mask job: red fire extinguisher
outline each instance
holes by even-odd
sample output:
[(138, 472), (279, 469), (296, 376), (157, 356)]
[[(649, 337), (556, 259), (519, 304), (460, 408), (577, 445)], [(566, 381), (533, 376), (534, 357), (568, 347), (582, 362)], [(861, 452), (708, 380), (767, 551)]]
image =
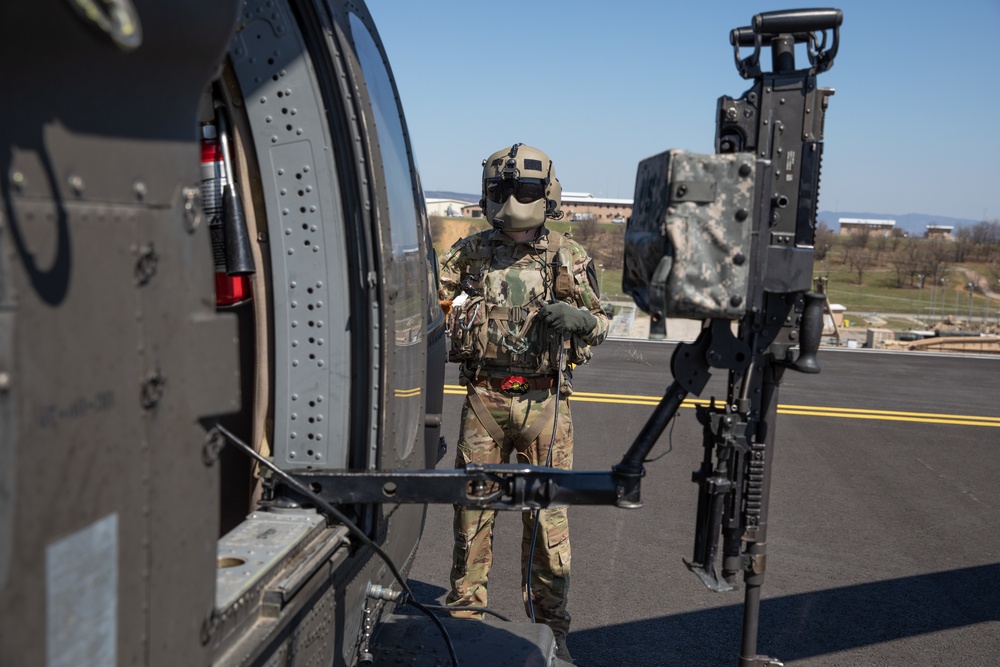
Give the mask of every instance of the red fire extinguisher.
[[(227, 206), (227, 199), (231, 200), (236, 198), (230, 179), (230, 164), (226, 159), (226, 135), (220, 137), (218, 124), (204, 124), (202, 128), (201, 163), (202, 206), (208, 220), (215, 274), (216, 306), (233, 306), (249, 300), (251, 296), (249, 274), (253, 273), (252, 262), (248, 269), (245, 265), (233, 267), (230, 259), (233, 253), (232, 245), (246, 239), (232, 238), (240, 235), (231, 231), (233, 224), (229, 219), (238, 214), (237, 224), (242, 225), (242, 234), (245, 238), (245, 223), (239, 201)], [(249, 260), (249, 247), (245, 251)]]

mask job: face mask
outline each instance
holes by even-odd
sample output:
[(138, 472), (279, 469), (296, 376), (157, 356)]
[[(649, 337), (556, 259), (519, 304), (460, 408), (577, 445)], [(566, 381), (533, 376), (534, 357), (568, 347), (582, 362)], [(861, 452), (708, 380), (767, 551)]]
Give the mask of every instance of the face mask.
[(504, 231), (525, 231), (541, 226), (545, 220), (545, 208), (546, 204), (544, 199), (540, 199), (527, 204), (521, 203), (514, 197), (508, 197), (501, 206), (488, 201), (488, 207), (498, 207), (493, 214), (492, 221), (494, 228)]

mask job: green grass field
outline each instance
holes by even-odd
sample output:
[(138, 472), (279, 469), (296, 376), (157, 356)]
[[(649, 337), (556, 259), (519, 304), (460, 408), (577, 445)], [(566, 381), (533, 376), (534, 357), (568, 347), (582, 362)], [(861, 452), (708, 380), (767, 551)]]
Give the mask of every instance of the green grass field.
[[(905, 284), (899, 288), (895, 270), (885, 265), (864, 271), (862, 284), (857, 284), (857, 274), (847, 269), (846, 265), (833, 262), (816, 261), (813, 277), (825, 276), (829, 279), (826, 288), (830, 303), (845, 306), (845, 318), (864, 325), (873, 320), (886, 328), (907, 329), (921, 326), (910, 318), (915, 318), (929, 325), (947, 318), (979, 320), (983, 318), (1000, 321), (1000, 301), (986, 299), (980, 291), (970, 293), (966, 288), (968, 278), (962, 268), (987, 276), (992, 275), (990, 264), (973, 264), (949, 265), (944, 284), (933, 288), (927, 279), (923, 289)], [(442, 220), (434, 237), (435, 246), (440, 256), (459, 237), (488, 227), (484, 219), (451, 218)], [(622, 269), (598, 268), (597, 275), (603, 299), (609, 301), (631, 301), (622, 289)], [(573, 231), (576, 224), (563, 220), (546, 222), (551, 229), (562, 232)], [(846, 242), (842, 237), (833, 237), (831, 246), (840, 247)], [(600, 256), (601, 248), (590, 249), (592, 256)], [(614, 229), (608, 222), (601, 228)], [(604, 249), (605, 258), (610, 250)], [(893, 317), (903, 314), (910, 317)]]
[(844, 270), (816, 271), (815, 276), (826, 275), (829, 280), (826, 290), (831, 303), (846, 306), (848, 314), (885, 313), (903, 313), (923, 317), (938, 317), (951, 315), (966, 319), (970, 314), (975, 318), (984, 317), (984, 308), (990, 317), (995, 316), (998, 302), (989, 303), (981, 293), (976, 292), (971, 295), (964, 287), (967, 280), (962, 271), (952, 271), (947, 274), (945, 285), (932, 289), (929, 283), (922, 289), (915, 287), (896, 287), (896, 273), (890, 269), (874, 269), (865, 272), (863, 284), (856, 284), (856, 274)]

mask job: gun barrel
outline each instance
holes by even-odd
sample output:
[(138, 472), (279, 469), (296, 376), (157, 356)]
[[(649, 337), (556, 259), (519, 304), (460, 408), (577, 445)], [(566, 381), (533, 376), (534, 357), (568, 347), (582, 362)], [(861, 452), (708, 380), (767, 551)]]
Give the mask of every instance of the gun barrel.
[(843, 14), (840, 9), (801, 9), (799, 10), (780, 10), (761, 13), (754, 16), (752, 21), (753, 31), (759, 34), (781, 34), (811, 32), (837, 28), (842, 24)]

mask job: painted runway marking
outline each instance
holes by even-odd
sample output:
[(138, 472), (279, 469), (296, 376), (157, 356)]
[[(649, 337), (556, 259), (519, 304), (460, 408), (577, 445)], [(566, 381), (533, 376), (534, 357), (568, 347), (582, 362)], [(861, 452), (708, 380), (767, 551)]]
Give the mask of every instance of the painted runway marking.
[[(847, 419), (859, 419), (971, 426), (1000, 427), (1000, 417), (899, 411), (802, 405), (778, 404), (778, 414), (827, 417)], [(625, 405), (638, 405), (655, 407), (662, 398), (658, 396), (575, 392), (570, 399), (574, 402), (592, 402)], [(466, 389), (456, 385), (445, 385), (444, 394), (466, 395)], [(696, 405), (707, 405), (710, 401), (706, 399), (686, 399), (681, 406), (687, 408), (692, 408)]]

